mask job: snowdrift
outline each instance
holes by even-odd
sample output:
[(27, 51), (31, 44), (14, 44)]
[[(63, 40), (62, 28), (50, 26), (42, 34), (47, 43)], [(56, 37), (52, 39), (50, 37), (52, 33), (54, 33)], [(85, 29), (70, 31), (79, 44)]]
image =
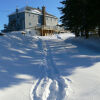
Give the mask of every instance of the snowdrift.
[(83, 38), (75, 38), (74, 34), (68, 33), (60, 34), (56, 34), (52, 36), (33, 36), (29, 34), (22, 35), (21, 32), (12, 32), (0, 37), (0, 100), (99, 100), (100, 98), (100, 51), (100, 47), (99, 45), (100, 39), (95, 38), (91, 38), (87, 40)]

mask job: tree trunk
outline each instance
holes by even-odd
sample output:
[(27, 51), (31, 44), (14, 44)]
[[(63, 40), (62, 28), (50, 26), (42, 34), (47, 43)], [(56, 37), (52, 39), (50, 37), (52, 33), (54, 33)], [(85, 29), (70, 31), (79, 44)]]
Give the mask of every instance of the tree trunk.
[(85, 29), (85, 34), (87, 40), (89, 37), (89, 33), (88, 29)]
[(75, 36), (78, 37), (79, 37), (79, 31), (77, 30), (75, 30)]
[(85, 36), (84, 35), (84, 30), (81, 30), (81, 37)]
[(100, 36), (100, 28), (99, 26), (98, 32), (99, 38)]

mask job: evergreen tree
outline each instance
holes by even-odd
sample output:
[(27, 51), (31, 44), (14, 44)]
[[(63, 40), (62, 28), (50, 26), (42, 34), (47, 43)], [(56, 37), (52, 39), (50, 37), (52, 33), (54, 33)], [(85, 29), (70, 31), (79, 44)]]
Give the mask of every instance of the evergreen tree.
[(89, 36), (89, 34), (88, 34), (90, 30), (94, 30), (97, 27), (99, 27), (99, 34), (100, 32), (100, 10), (99, 12), (100, 8), (100, 1), (98, 0), (64, 0), (61, 2), (63, 5), (64, 6), (60, 8), (61, 11), (63, 15), (62, 14), (61, 20), (66, 29), (68, 29), (74, 32), (76, 36), (79, 36), (80, 31), (82, 36), (85, 31), (85, 35), (87, 39)]
[(100, 0), (95, 0), (94, 3), (95, 7), (94, 5), (95, 14), (94, 12), (95, 25), (98, 29), (98, 33), (100, 37)]

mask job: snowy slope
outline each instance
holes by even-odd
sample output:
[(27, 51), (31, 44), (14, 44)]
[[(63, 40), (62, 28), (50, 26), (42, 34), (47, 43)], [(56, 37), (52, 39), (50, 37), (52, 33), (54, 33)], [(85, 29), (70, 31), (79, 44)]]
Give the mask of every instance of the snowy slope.
[[(51, 36), (42, 37), (38, 36), (32, 36), (32, 37), (28, 35), (24, 36), (20, 33), (14, 32), (15, 33), (8, 34), (2, 37), (0, 37), (0, 100), (99, 100), (100, 96), (100, 64), (100, 48), (98, 42), (100, 42), (99, 38), (98, 40), (90, 38), (89, 40), (79, 39), (81, 38), (75, 38), (73, 34), (68, 33)], [(92, 46), (94, 48), (89, 48)], [(96, 45), (94, 43), (95, 41)]]

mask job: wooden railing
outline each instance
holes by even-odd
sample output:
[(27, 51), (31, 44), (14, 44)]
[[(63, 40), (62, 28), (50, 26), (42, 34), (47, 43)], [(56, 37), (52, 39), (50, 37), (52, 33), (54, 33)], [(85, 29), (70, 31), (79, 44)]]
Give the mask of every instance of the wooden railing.
[(60, 31), (64, 31), (64, 28), (63, 28), (59, 26), (47, 26), (43, 25), (41, 26), (36, 26), (36, 30), (37, 29), (49, 30)]

